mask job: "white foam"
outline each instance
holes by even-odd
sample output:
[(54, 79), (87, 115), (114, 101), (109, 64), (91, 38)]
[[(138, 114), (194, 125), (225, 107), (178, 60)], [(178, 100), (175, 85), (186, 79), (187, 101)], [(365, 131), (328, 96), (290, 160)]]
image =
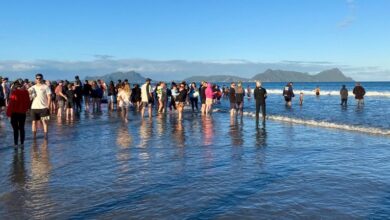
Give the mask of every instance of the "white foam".
[(287, 117), (283, 116), (268, 116), (268, 119), (276, 121), (286, 122), (288, 123), (299, 124), (318, 127), (336, 129), (351, 131), (378, 135), (390, 135), (390, 130), (370, 127), (364, 127), (352, 125), (342, 124), (338, 124), (336, 123), (323, 121), (309, 120), (294, 118)]
[[(371, 96), (386, 97), (390, 97), (390, 91), (367, 91), (365, 95), (366, 96)], [(335, 90), (321, 90), (320, 94), (322, 95), (339, 96), (340, 96), (340, 92)], [(300, 90), (294, 89), (294, 92), (297, 97), (301, 92), (305, 95), (315, 95), (315, 91), (313, 90)], [(280, 89), (267, 89), (267, 93), (269, 94), (273, 94), (282, 95), (283, 93), (284, 92)], [(352, 91), (349, 91), (349, 95), (350, 97), (354, 97)]]

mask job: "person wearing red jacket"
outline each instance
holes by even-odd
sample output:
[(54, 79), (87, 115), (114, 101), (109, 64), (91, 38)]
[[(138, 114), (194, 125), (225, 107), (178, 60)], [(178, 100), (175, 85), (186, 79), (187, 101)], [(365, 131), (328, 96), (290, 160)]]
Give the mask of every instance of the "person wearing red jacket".
[(11, 124), (13, 128), (14, 134), (14, 141), (15, 147), (19, 147), (18, 143), (19, 135), (20, 133), (20, 142), (22, 147), (24, 145), (25, 135), (25, 128), (26, 114), (30, 106), (30, 100), (28, 91), (18, 82), (14, 82), (14, 88), (15, 88), (12, 92), (9, 100), (9, 104), (7, 110), (7, 116), (11, 118)]

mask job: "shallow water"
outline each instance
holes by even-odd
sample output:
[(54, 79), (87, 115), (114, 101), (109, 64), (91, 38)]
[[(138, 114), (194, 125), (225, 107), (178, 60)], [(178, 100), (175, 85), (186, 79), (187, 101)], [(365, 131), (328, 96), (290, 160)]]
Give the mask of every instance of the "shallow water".
[(174, 219), (199, 219), (276, 218), (388, 218), (390, 214), (390, 137), (373, 135), (334, 129), (327, 129), (269, 120), (257, 129), (252, 117), (231, 120), (227, 113), (217, 112), (210, 117), (203, 117), (186, 112), (183, 121), (178, 121), (175, 113), (142, 120), (132, 113), (127, 124), (116, 114), (103, 114), (83, 114), (73, 122), (51, 120), (49, 141), (45, 142), (41, 137), (34, 144), (29, 132), (24, 150), (15, 151), (5, 143), (13, 143), (9, 124), (2, 120), (0, 124), (1, 147), (0, 155), (0, 216), (5, 219), (109, 219), (113, 218)]

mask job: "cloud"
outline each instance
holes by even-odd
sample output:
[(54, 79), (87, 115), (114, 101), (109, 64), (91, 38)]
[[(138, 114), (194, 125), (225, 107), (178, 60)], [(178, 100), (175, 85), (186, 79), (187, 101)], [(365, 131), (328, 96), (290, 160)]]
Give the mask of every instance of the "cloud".
[(95, 57), (97, 59), (102, 59), (103, 60), (110, 59), (114, 58), (114, 56), (102, 54), (96, 54), (92, 56)]
[(342, 20), (339, 22), (337, 26), (342, 29), (344, 29), (352, 25), (352, 23), (356, 20), (355, 11), (356, 6), (355, 1), (356, 0), (346, 0), (347, 5), (348, 9), (348, 13), (346, 17)]

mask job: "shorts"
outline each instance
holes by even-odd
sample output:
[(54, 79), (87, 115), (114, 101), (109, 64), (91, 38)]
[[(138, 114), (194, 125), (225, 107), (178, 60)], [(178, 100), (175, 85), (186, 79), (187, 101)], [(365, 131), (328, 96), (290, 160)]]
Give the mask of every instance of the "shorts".
[(230, 104), (230, 108), (231, 110), (236, 109), (236, 103), (232, 103), (232, 101)]
[(66, 108), (73, 108), (74, 105), (72, 100), (72, 102), (67, 101), (66, 104)]
[(58, 106), (59, 108), (63, 108), (65, 104), (65, 101), (63, 100), (58, 100)]
[(291, 102), (291, 97), (286, 96), (284, 97), (286, 102)]
[(44, 109), (31, 109), (31, 117), (33, 121), (44, 120), (50, 120), (50, 112), (48, 108)]
[(152, 107), (152, 102), (142, 102), (142, 106), (141, 104), (142, 108), (148, 107), (146, 106)]
[(205, 104), (206, 100), (203, 98), (201, 98), (201, 103), (202, 105)]
[(0, 98), (0, 107), (4, 107), (5, 105), (5, 100), (2, 98)]
[(107, 100), (110, 102), (114, 102), (115, 100), (115, 95), (109, 95), (111, 96), (107, 96)]
[(211, 98), (206, 98), (206, 102), (204, 102), (208, 105), (212, 105), (213, 103), (213, 99)]
[(244, 102), (237, 102), (236, 105), (237, 105), (237, 109), (241, 109), (242, 111), (244, 104)]

